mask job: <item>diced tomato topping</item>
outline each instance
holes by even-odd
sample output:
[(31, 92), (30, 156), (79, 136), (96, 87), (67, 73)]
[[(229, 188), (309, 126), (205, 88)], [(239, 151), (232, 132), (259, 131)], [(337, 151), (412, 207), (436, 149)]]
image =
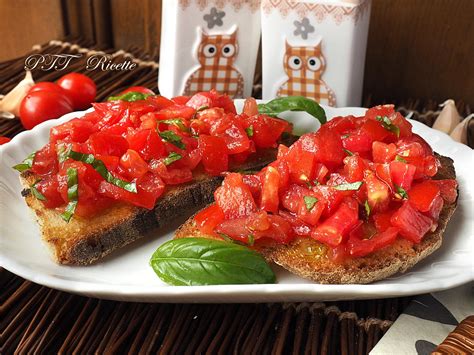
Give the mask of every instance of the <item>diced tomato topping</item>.
[(52, 175), (46, 177), (38, 182), (33, 186), (46, 198), (43, 201), (44, 206), (47, 208), (55, 208), (60, 206), (64, 204), (64, 200), (58, 190), (59, 186), (57, 178), (57, 175)]
[(97, 155), (103, 155), (120, 157), (126, 152), (129, 147), (127, 140), (120, 135), (111, 134), (103, 132), (96, 132), (90, 136), (87, 144), (92, 154)]
[(376, 211), (384, 211), (388, 207), (390, 200), (390, 192), (389, 187), (385, 183), (378, 179), (372, 171), (366, 169), (364, 181), (367, 189), (367, 200), (371, 210)]
[(285, 211), (280, 210), (279, 215), (285, 219), (287, 221), (288, 221), (292, 228), (294, 234), (300, 236), (309, 236), (311, 232), (311, 226), (307, 224), (297, 217), (292, 214)]
[(328, 218), (314, 229), (311, 234), (311, 237), (331, 247), (335, 247), (342, 243), (344, 239), (348, 235), (349, 231), (357, 225), (358, 219), (358, 211), (357, 204), (351, 206), (349, 203), (342, 203), (338, 209)]
[(166, 146), (156, 132), (155, 130), (145, 129), (137, 132), (132, 132), (127, 135), (127, 140), (129, 144), (130, 149), (132, 149), (139, 153), (146, 161), (153, 159), (158, 159), (167, 156)]
[(228, 170), (228, 159), (227, 146), (225, 142), (222, 138), (206, 135), (202, 135), (198, 137), (199, 143), (199, 149), (201, 150), (202, 160), (203, 165), (206, 172), (212, 175), (218, 175), (224, 171)]
[(257, 206), (255, 202), (248, 186), (244, 183), (241, 175), (236, 173), (230, 173), (225, 179), (222, 185), (214, 193), (215, 200), (224, 213), (226, 219), (229, 219), (248, 216), (249, 215), (257, 210)]
[(377, 141), (372, 143), (372, 153), (373, 161), (376, 163), (386, 163), (392, 161), (395, 157), (397, 152), (397, 148), (395, 144), (391, 143), (390, 144), (386, 144), (382, 142)]
[(77, 142), (82, 143), (86, 141), (92, 133), (96, 131), (94, 127), (93, 123), (86, 120), (77, 118), (67, 122), (61, 125), (51, 128), (50, 135), (50, 140), (53, 144), (59, 140), (65, 140)]
[(394, 212), (393, 210), (383, 212), (374, 214), (373, 217), (376, 229), (379, 231), (384, 231), (388, 229), (388, 228), (392, 226), (391, 222), (391, 218)]
[(392, 244), (396, 239), (398, 232), (397, 228), (391, 227), (386, 230), (375, 235), (370, 239), (364, 239), (350, 238), (347, 243), (348, 253), (353, 257), (362, 257)]
[(411, 204), (411, 203), (407, 201), (392, 215), (391, 220), (392, 225), (398, 228), (401, 236), (415, 243), (419, 243), (422, 239), (425, 234), (430, 230), (433, 225), (433, 223), (431, 219), (415, 209)]
[(416, 167), (413, 165), (398, 161), (392, 161), (390, 164), (390, 175), (392, 183), (406, 190), (410, 189), (412, 182), (414, 178)]
[(134, 178), (140, 178), (148, 172), (149, 168), (147, 163), (142, 159), (138, 153), (134, 150), (129, 149), (120, 159), (120, 166), (125, 170), (129, 177)]
[(207, 235), (213, 235), (215, 227), (224, 220), (224, 214), (220, 208), (217, 204), (212, 204), (195, 215), (194, 220), (196, 222), (196, 226), (202, 234)]
[(440, 194), (440, 189), (438, 185), (434, 182), (430, 180), (426, 180), (413, 186), (408, 193), (410, 203), (420, 212), (428, 212), (432, 207), (434, 201)]
[(439, 187), (441, 196), (446, 203), (451, 204), (455, 202), (457, 198), (457, 181), (453, 179), (447, 179), (443, 180), (433, 180)]
[(58, 170), (58, 163), (57, 154), (54, 146), (52, 143), (48, 143), (48, 144), (38, 151), (35, 154), (32, 166), (32, 170), (35, 174), (42, 175), (55, 174)]
[(261, 179), (262, 183), (262, 189), (260, 205), (261, 209), (266, 211), (275, 213), (278, 211), (279, 201), (279, 197), (278, 193), (279, 189), (280, 175), (278, 171), (274, 167), (270, 166), (263, 170), (263, 174)]

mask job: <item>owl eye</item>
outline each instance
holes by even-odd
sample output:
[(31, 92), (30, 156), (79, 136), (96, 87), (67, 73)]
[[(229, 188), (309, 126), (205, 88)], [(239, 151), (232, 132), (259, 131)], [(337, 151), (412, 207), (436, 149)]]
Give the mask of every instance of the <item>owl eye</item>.
[(317, 57), (310, 57), (307, 62), (307, 66), (309, 70), (316, 71), (320, 68), (322, 64), (320, 59)]
[(205, 57), (212, 57), (216, 55), (217, 49), (215, 45), (211, 44), (206, 44), (203, 49), (203, 53)]
[(296, 56), (291, 56), (288, 61), (288, 64), (291, 69), (296, 70), (300, 69), (302, 65), (302, 61), (300, 57)]
[(222, 49), (222, 55), (225, 57), (230, 57), (234, 55), (235, 51), (235, 46), (232, 44), (226, 44)]

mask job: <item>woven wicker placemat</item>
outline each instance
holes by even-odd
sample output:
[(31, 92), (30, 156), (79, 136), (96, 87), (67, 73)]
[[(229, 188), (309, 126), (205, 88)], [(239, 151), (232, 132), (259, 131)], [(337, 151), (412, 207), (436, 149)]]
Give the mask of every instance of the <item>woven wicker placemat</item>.
[[(0, 353), (112, 353), (116, 352), (141, 353), (241, 353), (264, 354), (269, 353), (340, 354), (366, 354), (371, 350), (408, 303), (410, 298), (322, 303), (260, 304), (215, 304), (203, 305), (181, 304), (151, 304), (108, 301), (78, 296), (50, 289), (25, 280), (5, 270), (0, 268)], [(138, 63), (137, 69), (129, 72), (92, 71), (87, 73), (98, 85), (98, 102), (130, 86), (140, 85), (147, 86), (157, 92), (157, 58), (152, 57), (137, 48), (130, 48), (125, 51), (107, 50), (103, 52), (113, 56), (115, 63), (130, 59)], [(0, 63), (0, 94), (5, 94), (24, 77), (24, 61), (27, 56), (34, 53), (83, 54), (82, 58), (76, 61), (64, 71), (46, 71), (36, 70), (32, 73), (36, 81), (54, 81), (67, 72), (85, 72), (87, 56), (96, 52), (89, 42), (75, 41), (54, 41), (34, 47), (33, 51), (20, 58)], [(413, 118), (431, 125), (439, 112), (438, 103), (430, 101), (408, 100), (398, 104), (398, 109), (404, 113), (413, 112)], [(0, 134), (12, 137), (23, 130), (18, 120), (0, 120)], [(470, 107), (458, 102), (458, 108), (464, 116), (471, 113)], [(253, 95), (259, 98), (260, 86), (256, 83)], [(374, 104), (368, 95), (363, 104), (367, 107)], [(256, 82), (260, 80), (257, 74)]]

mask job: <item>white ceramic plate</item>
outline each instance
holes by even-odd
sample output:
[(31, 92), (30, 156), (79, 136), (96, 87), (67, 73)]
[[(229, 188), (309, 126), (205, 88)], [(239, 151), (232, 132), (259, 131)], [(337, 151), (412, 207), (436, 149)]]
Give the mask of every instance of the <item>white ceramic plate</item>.
[[(48, 121), (27, 132), (21, 133), (10, 142), (0, 148), (0, 264), (8, 270), (31, 281), (53, 288), (94, 297), (118, 300), (155, 302), (269, 302), (310, 301), (375, 298), (403, 296), (447, 289), (473, 280), (473, 235), (474, 157), (472, 149), (453, 141), (446, 135), (425, 126), (417, 122), (413, 122), (415, 132), (421, 134), (439, 153), (454, 158), (460, 189), (459, 206), (447, 229), (441, 249), (417, 265), (407, 273), (368, 285), (320, 285), (301, 279), (278, 267), (274, 267), (278, 283), (265, 285), (239, 285), (176, 287), (166, 285), (156, 276), (148, 263), (151, 255), (157, 247), (170, 238), (178, 222), (109, 256), (99, 263), (86, 267), (59, 266), (52, 261), (46, 246), (41, 240), (39, 230), (31, 213), (21, 197), (18, 175), (11, 167), (32, 152), (38, 149), (48, 141), (49, 129), (54, 125), (84, 114), (80, 112), (69, 114), (56, 121)], [(317, 120), (303, 113), (286, 113), (286, 117), (295, 123), (295, 130), (300, 133), (318, 128)], [(326, 108), (328, 118), (343, 115), (361, 115), (365, 110), (361, 108)], [(236, 103), (241, 107), (242, 101)]]

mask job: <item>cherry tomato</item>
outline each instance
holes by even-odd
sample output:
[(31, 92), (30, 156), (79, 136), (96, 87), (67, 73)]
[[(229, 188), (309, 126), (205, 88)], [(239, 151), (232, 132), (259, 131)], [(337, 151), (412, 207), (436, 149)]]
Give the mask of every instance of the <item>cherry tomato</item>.
[(122, 95), (129, 92), (136, 92), (148, 95), (155, 95), (154, 91), (152, 91), (152, 90), (142, 86), (132, 86), (122, 91), (119, 95)]
[(23, 126), (27, 129), (31, 129), (35, 126), (47, 120), (61, 117), (65, 114), (73, 111), (73, 107), (71, 106), (70, 101), (66, 96), (58, 92), (50, 91), (36, 91), (29, 94), (22, 100), (20, 107), (20, 119)]
[(11, 141), (11, 139), (7, 137), (0, 136), (0, 145), (2, 145)]
[(72, 101), (69, 97), (67, 92), (61, 87), (55, 83), (51, 82), (39, 82), (34, 85), (29, 89), (28, 93), (32, 93), (38, 91), (43, 91), (56, 92), (65, 95), (66, 97), (70, 102), (71, 106), (73, 106), (73, 102)]
[(82, 110), (88, 108), (95, 99), (96, 93), (97, 92), (96, 85), (93, 80), (86, 76), (82, 74), (78, 73), (70, 73), (61, 77), (57, 82), (60, 87), (66, 91), (73, 103), (73, 108), (76, 110)]

